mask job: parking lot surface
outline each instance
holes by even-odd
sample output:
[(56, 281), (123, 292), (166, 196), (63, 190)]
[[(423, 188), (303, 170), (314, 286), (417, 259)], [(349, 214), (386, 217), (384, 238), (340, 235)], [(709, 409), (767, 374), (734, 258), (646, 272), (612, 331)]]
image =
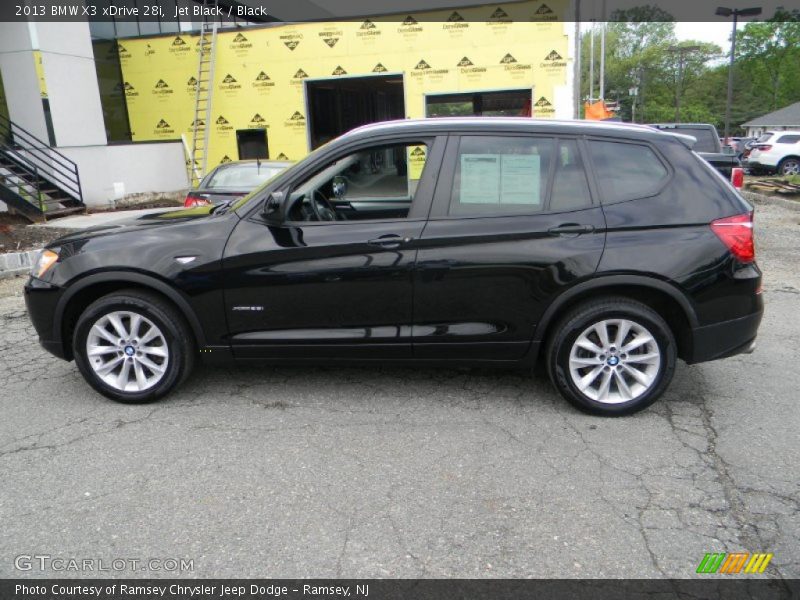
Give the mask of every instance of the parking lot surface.
[(691, 577), (706, 552), (774, 552), (766, 577), (800, 577), (800, 435), (800, 212), (761, 204), (756, 211), (758, 261), (765, 272), (766, 311), (755, 354), (694, 366), (679, 365), (672, 387), (651, 409), (628, 418), (606, 419), (582, 415), (558, 397), (542, 374), (481, 370), (247, 367), (224, 369), (200, 368), (178, 392), (155, 405), (116, 405), (92, 391), (74, 367), (41, 351), (25, 313), (21, 280), (0, 282), (0, 523), (0, 577), (94, 575), (14, 567), (15, 556), (36, 554), (79, 559), (192, 559), (192, 572), (112, 571), (103, 576), (301, 577)]

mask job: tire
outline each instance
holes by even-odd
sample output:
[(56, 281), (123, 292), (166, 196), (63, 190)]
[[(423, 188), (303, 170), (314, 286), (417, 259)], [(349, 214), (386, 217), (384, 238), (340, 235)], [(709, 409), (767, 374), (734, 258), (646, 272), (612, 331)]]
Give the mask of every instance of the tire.
[[(674, 374), (677, 357), (676, 343), (672, 331), (660, 315), (640, 302), (620, 297), (608, 297), (584, 303), (573, 309), (560, 320), (549, 339), (546, 351), (546, 361), (549, 377), (560, 394), (578, 409), (591, 414), (607, 416), (623, 416), (642, 410), (656, 401), (667, 388)], [(598, 332), (605, 329), (608, 343), (604, 345)], [(619, 333), (625, 336), (620, 348), (616, 342)], [(589, 350), (592, 346), (603, 351)], [(635, 339), (637, 346), (630, 346)]]
[(800, 159), (793, 157), (788, 157), (781, 160), (777, 168), (778, 174), (783, 175), (800, 175)]
[[(162, 398), (183, 382), (192, 370), (196, 353), (194, 340), (182, 315), (168, 302), (153, 294), (137, 290), (124, 290), (101, 297), (86, 308), (77, 321), (73, 342), (73, 352), (78, 369), (89, 384), (96, 390), (110, 399), (125, 403), (146, 403)], [(129, 364), (123, 381), (122, 373), (125, 364)], [(97, 353), (90, 357), (88, 345)], [(129, 335), (121, 336), (120, 326)]]

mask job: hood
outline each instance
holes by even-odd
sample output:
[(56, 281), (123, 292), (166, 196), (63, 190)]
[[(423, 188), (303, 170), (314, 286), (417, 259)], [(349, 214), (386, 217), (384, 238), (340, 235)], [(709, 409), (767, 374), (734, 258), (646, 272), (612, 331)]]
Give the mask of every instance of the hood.
[(164, 228), (219, 217), (223, 214), (213, 214), (212, 210), (216, 207), (211, 205), (188, 208), (178, 208), (169, 211), (149, 213), (135, 217), (122, 218), (111, 223), (96, 226), (70, 233), (55, 240), (48, 244), (47, 247), (53, 247), (69, 243), (112, 235)]

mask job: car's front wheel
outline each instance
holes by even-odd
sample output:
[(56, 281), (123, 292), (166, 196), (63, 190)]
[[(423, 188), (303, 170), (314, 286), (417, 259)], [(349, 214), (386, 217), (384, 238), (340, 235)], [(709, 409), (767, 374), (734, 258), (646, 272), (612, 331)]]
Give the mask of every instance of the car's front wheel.
[(550, 338), (547, 350), (547, 365), (551, 380), (562, 396), (584, 412), (609, 416), (621, 416), (641, 410), (655, 402), (668, 386), (674, 373), (677, 355), (674, 335), (663, 318), (645, 304), (623, 298), (607, 298), (585, 303), (574, 309), (561, 320)]
[(99, 392), (112, 399), (123, 402), (136, 403), (154, 401), (164, 396), (182, 382), (192, 369), (194, 358), (194, 343), (182, 316), (169, 304), (156, 295), (136, 290), (126, 290), (102, 297), (90, 305), (81, 315), (76, 325), (73, 341), (73, 351), (78, 368), (89, 384)]
[(778, 173), (782, 175), (800, 175), (800, 159), (789, 157), (790, 158), (783, 159), (778, 166)]

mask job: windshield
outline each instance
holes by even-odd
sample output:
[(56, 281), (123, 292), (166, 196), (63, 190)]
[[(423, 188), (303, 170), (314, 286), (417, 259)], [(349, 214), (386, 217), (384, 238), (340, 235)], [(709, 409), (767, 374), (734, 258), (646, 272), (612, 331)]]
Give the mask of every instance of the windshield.
[[(293, 164), (279, 173), (283, 174), (294, 171), (299, 168), (300, 168), (310, 160), (313, 160), (326, 149), (331, 142), (329, 141), (314, 150), (303, 159)], [(247, 195), (237, 200), (231, 207), (233, 211), (237, 211), (253, 198), (259, 196), (262, 190), (268, 186), (271, 180), (267, 180)]]
[(265, 164), (248, 163), (239, 165), (224, 167), (217, 170), (205, 184), (203, 187), (207, 189), (234, 188), (249, 190), (259, 186), (285, 169), (285, 167)]
[(764, 133), (755, 141), (758, 143), (763, 143), (769, 141), (773, 134), (771, 133)]

